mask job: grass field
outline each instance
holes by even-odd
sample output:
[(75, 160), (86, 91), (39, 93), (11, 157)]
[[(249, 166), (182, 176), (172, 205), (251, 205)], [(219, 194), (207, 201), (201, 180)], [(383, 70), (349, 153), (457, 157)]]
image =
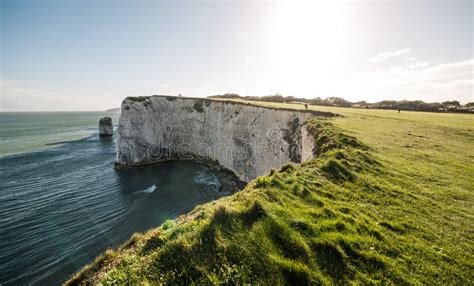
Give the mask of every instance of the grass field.
[[(73, 277), (68, 283), (77, 284), (90, 282), (117, 283), (208, 283), (297, 284), (401, 284), (474, 285), (474, 116), (470, 115), (372, 110), (310, 106), (311, 109), (335, 112), (343, 117), (311, 121), (308, 126), (320, 146), (320, 155), (315, 159), (298, 166), (286, 165), (279, 170), (255, 180), (239, 193), (196, 208), (193, 212), (143, 234), (136, 234), (118, 250), (110, 250)], [(255, 103), (269, 106), (303, 108), (303, 105), (263, 103)]]

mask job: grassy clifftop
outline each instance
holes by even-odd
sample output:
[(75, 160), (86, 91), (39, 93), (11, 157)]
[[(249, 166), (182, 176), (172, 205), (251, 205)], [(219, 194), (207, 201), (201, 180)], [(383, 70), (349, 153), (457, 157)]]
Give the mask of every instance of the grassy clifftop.
[(474, 219), (473, 204), (474, 144), (473, 119), (467, 115), (426, 115), (419, 113), (394, 114), (386, 112), (345, 109), (332, 110), (344, 114), (343, 118), (310, 121), (308, 127), (318, 143), (317, 159), (297, 166), (285, 165), (281, 169), (253, 181), (241, 192), (197, 208), (188, 215), (182, 216), (144, 234), (136, 234), (118, 250), (110, 250), (69, 280), (67, 284), (108, 283), (128, 284), (141, 282), (145, 284), (219, 283), (286, 284), (348, 284), (352, 282), (367, 284), (474, 284), (474, 262)]

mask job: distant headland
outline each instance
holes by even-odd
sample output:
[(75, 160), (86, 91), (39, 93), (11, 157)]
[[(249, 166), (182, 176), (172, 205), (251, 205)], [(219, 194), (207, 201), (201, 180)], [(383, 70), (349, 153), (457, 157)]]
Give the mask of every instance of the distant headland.
[(121, 110), (121, 108), (119, 107), (115, 108), (113, 108), (105, 110), (107, 112), (120, 112)]

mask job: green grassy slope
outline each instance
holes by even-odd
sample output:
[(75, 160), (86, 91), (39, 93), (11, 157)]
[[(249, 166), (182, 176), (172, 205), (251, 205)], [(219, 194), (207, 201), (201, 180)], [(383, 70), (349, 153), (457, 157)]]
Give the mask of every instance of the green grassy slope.
[[(474, 197), (474, 116), (468, 115), (403, 112), (314, 107), (315, 109), (335, 112), (345, 116), (328, 120), (314, 120), (308, 124), (320, 147), (318, 158), (298, 166), (287, 165), (252, 182), (241, 192), (197, 208), (191, 213), (143, 234), (137, 234), (119, 249), (107, 252), (72, 278), (68, 284), (97, 283), (113, 283), (126, 284), (140, 282), (147, 284), (176, 283), (193, 283), (316, 284), (348, 284), (352, 282), (367, 284), (447, 284), (470, 285), (474, 284)], [(300, 104), (284, 106), (301, 108)]]

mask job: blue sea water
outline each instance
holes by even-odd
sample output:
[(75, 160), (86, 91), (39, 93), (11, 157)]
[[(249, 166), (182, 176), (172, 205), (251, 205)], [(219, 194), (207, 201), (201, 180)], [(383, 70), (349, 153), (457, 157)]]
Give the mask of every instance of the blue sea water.
[[(0, 285), (57, 285), (63, 282), (71, 275), (108, 248), (117, 246), (125, 241), (135, 232), (142, 232), (159, 225), (165, 220), (175, 218), (180, 214), (192, 210), (195, 206), (229, 194), (232, 188), (223, 179), (223, 174), (208, 166), (195, 162), (173, 162), (118, 171), (113, 169), (115, 154), (115, 138), (99, 138), (97, 132), (97, 122), (104, 113), (1, 113), (0, 118), (0, 155), (0, 206)], [(57, 145), (50, 145), (56, 141), (70, 141)], [(118, 122), (116, 114), (113, 122)], [(55, 131), (62, 134), (49, 134)]]

